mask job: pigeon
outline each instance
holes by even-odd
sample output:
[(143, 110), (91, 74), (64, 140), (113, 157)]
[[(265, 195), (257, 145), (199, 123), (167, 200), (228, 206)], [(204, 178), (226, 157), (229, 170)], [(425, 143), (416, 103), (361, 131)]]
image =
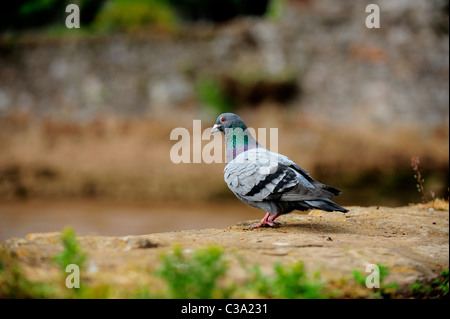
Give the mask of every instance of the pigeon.
[(274, 220), (281, 215), (289, 213), (295, 210), (304, 211), (311, 209), (317, 209), (329, 212), (336, 211), (344, 213), (349, 211), (330, 200), (341, 193), (338, 189), (321, 183), (315, 180), (303, 169), (286, 156), (269, 151), (256, 141), (250, 133), (245, 123), (238, 115), (231, 113), (224, 113), (219, 115), (210, 133), (223, 132), (225, 136), (226, 165), (224, 169), (224, 179), (230, 190), (243, 202), (252, 206), (267, 211), (260, 223), (253, 224), (250, 228), (257, 228), (263, 226), (274, 226), (280, 224)]

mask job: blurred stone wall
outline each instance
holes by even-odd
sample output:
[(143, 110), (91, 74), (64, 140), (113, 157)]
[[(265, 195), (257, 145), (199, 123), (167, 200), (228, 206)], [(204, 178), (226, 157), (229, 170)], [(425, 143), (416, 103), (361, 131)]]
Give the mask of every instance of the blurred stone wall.
[[(200, 105), (196, 93), (196, 80), (204, 74), (218, 77), (229, 74), (257, 73), (269, 77), (287, 72), (294, 75), (298, 94), (287, 104), (326, 121), (345, 124), (410, 125), (418, 124), (423, 128), (448, 125), (449, 75), (448, 1), (430, 0), (318, 1), (290, 1), (279, 21), (256, 18), (242, 18), (222, 25), (198, 24), (184, 25), (175, 35), (124, 35), (51, 40), (39, 39), (23, 39), (16, 42), (4, 36), (0, 58), (0, 115), (15, 110), (30, 111), (34, 114), (56, 118), (68, 118), (84, 121), (105, 113), (129, 116), (148, 116), (182, 108), (198, 109)], [(369, 2), (378, 4), (381, 12), (381, 29), (369, 29), (364, 25), (367, 14), (364, 9)]]

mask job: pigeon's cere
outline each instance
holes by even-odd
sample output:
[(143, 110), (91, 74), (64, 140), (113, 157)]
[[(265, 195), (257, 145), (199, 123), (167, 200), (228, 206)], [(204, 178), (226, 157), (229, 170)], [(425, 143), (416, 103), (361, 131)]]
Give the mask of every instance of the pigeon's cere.
[(252, 229), (264, 225), (273, 226), (277, 223), (275, 219), (279, 216), (297, 210), (304, 211), (310, 209), (317, 209), (325, 211), (337, 211), (345, 213), (349, 211), (330, 200), (341, 192), (333, 187), (317, 182), (304, 170), (284, 155), (273, 153), (261, 146), (248, 131), (247, 127), (240, 117), (232, 113), (224, 113), (219, 116), (210, 134), (220, 131), (225, 134), (225, 141), (227, 164), (224, 170), (225, 181), (232, 192), (242, 201), (252, 206), (265, 210), (267, 212), (262, 222), (252, 225)]

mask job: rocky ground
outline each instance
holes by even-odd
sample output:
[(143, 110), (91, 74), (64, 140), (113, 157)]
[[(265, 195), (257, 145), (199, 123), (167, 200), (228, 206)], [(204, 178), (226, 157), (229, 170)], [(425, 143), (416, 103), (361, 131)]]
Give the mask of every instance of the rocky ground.
[[(449, 267), (449, 219), (448, 202), (438, 206), (420, 205), (395, 208), (381, 207), (350, 207), (349, 214), (329, 213), (313, 210), (306, 214), (293, 213), (279, 218), (281, 225), (273, 228), (248, 229), (254, 221), (241, 222), (226, 229), (204, 229), (159, 233), (137, 236), (115, 237), (89, 236), (77, 238), (88, 257), (87, 274), (81, 275), (91, 283), (101, 282), (123, 287), (152, 282), (148, 277), (148, 269), (154, 269), (158, 263), (161, 253), (169, 251), (178, 244), (188, 253), (194, 249), (212, 244), (223, 248), (230, 267), (227, 276), (238, 283), (245, 275), (241, 264), (259, 264), (263, 272), (270, 274), (276, 261), (284, 265), (301, 260), (308, 272), (320, 272), (320, 277), (326, 284), (337, 286), (351, 277), (354, 269), (365, 270), (367, 264), (381, 264), (389, 267), (391, 273), (385, 281), (398, 283), (401, 296), (409, 296), (411, 285), (418, 281), (428, 283), (438, 277), (441, 272)], [(2, 243), (3, 249), (9, 252), (22, 267), (30, 280), (47, 281), (55, 275), (56, 269), (50, 258), (62, 250), (58, 233), (37, 233), (28, 235), (24, 238), (12, 238)], [(358, 297), (364, 295), (364, 291), (357, 291), (341, 285), (341, 297)]]

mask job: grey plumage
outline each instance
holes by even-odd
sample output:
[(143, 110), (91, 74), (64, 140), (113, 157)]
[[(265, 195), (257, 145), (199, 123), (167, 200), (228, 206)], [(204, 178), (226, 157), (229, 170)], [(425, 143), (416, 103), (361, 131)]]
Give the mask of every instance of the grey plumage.
[(212, 132), (221, 131), (225, 133), (226, 141), (226, 151), (230, 160), (224, 168), (224, 175), (225, 181), (232, 192), (242, 201), (252, 206), (265, 210), (267, 213), (262, 222), (254, 227), (258, 227), (267, 224), (273, 226), (275, 218), (282, 214), (290, 213), (294, 210), (306, 210), (314, 208), (326, 211), (337, 211), (345, 213), (349, 211), (329, 200), (342, 192), (337, 189), (315, 181), (309, 174), (286, 156), (269, 151), (257, 143), (249, 133), (245, 124), (237, 115), (230, 113), (220, 114), (217, 120)]

